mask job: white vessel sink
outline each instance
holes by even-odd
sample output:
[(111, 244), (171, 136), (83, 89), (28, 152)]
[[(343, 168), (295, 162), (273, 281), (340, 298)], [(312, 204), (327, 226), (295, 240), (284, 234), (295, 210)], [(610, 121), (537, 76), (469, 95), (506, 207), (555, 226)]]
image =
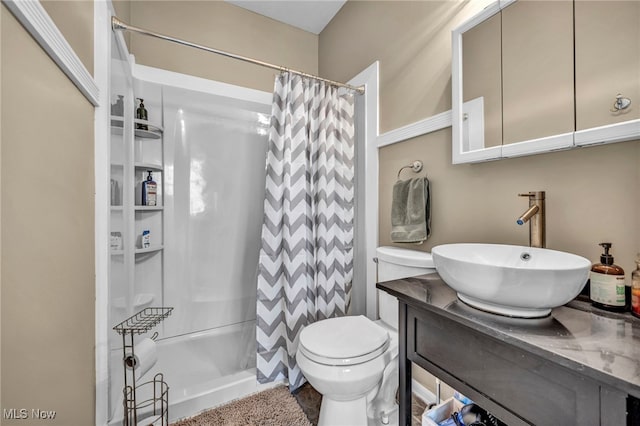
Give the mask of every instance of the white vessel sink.
[(592, 263), (586, 258), (565, 252), (521, 246), (490, 244), (447, 244), (434, 247), (431, 252), (436, 269), (443, 280), (456, 291), (460, 300), (479, 309), (508, 316), (526, 318), (537, 318), (549, 315), (552, 308), (563, 305), (577, 296), (586, 283)]

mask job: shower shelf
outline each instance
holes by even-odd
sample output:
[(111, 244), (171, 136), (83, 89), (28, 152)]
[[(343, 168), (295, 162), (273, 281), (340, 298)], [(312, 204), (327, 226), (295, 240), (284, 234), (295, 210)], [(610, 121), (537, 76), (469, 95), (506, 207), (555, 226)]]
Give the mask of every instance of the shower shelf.
[(162, 126), (147, 120), (135, 119), (134, 118), (134, 123), (137, 124), (141, 124), (146, 125), (153, 128), (147, 131), (151, 131), (159, 133), (162, 133), (164, 130)]
[(135, 249), (135, 254), (141, 254), (150, 253), (163, 250), (165, 248), (161, 245), (157, 246), (153, 246), (146, 248), (139, 248)]
[(153, 139), (157, 139), (161, 138), (163, 132), (163, 128), (159, 125), (150, 122), (146, 120), (134, 119), (134, 123), (144, 125), (148, 127), (148, 130), (136, 128), (134, 131), (135, 136), (138, 138)]
[[(151, 139), (159, 139), (162, 135), (163, 131), (163, 127), (157, 124), (150, 122), (146, 120), (134, 119), (134, 124), (141, 124), (147, 126), (149, 130), (139, 129), (134, 129), (134, 133), (136, 137), (140, 138)], [(120, 116), (111, 116), (111, 133), (118, 135), (123, 135), (123, 128), (124, 118)]]
[(159, 211), (164, 209), (164, 207), (162, 206), (146, 206), (136, 205), (135, 208), (136, 211)]
[(150, 139), (159, 139), (161, 136), (161, 134), (153, 131), (151, 131), (140, 129), (135, 129), (134, 133), (137, 138)]
[(124, 118), (121, 116), (115, 116), (111, 115), (110, 118), (112, 131), (118, 129), (118, 128), (122, 129), (123, 128)]
[(147, 170), (156, 171), (160, 171), (164, 170), (162, 165), (147, 163), (135, 163), (134, 166), (136, 169)]
[(114, 327), (113, 328), (119, 335), (132, 334), (141, 334), (146, 333), (162, 321), (171, 314), (173, 307), (150, 307), (144, 309), (141, 311), (126, 319)]
[[(136, 248), (134, 251), (135, 254), (138, 255), (160, 251), (164, 249), (164, 245), (161, 245), (157, 246), (153, 246), (146, 248)], [(124, 254), (124, 250), (111, 250), (111, 255), (122, 255)]]

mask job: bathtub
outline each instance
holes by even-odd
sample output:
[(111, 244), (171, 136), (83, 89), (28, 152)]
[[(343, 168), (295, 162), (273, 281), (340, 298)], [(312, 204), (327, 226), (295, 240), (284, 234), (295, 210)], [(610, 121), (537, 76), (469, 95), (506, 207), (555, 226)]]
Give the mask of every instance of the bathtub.
[[(278, 384), (259, 385), (256, 380), (255, 319), (223, 327), (157, 340), (157, 363), (136, 382), (139, 384), (150, 380), (158, 373), (162, 373), (169, 388), (169, 422), (188, 417), (238, 398), (272, 387)], [(122, 397), (123, 375), (121, 368), (122, 348), (112, 351), (112, 365), (120, 370), (111, 376), (115, 378), (110, 398), (112, 418), (108, 425), (121, 425), (123, 417)], [(141, 401), (148, 396), (137, 394), (137, 400)]]

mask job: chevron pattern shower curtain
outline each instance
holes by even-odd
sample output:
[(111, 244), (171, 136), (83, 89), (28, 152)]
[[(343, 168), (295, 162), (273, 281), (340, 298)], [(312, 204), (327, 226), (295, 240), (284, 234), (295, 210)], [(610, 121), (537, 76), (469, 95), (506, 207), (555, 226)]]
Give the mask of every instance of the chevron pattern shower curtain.
[(305, 380), (295, 361), (299, 333), (308, 324), (327, 318), (345, 315), (349, 309), (353, 269), (354, 167), (354, 100), (351, 94), (339, 94), (338, 89), (322, 82), (284, 73), (276, 77), (269, 140), (264, 217), (257, 288), (257, 377), (260, 384), (287, 378), (292, 391), (303, 384)]

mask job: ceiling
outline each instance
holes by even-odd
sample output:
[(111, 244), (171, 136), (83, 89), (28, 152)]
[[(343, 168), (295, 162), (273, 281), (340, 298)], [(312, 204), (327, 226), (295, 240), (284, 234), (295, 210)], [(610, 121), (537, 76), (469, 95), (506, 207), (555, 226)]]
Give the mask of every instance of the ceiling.
[(225, 0), (227, 2), (273, 19), (296, 27), (318, 35), (331, 20), (344, 4), (347, 0)]

